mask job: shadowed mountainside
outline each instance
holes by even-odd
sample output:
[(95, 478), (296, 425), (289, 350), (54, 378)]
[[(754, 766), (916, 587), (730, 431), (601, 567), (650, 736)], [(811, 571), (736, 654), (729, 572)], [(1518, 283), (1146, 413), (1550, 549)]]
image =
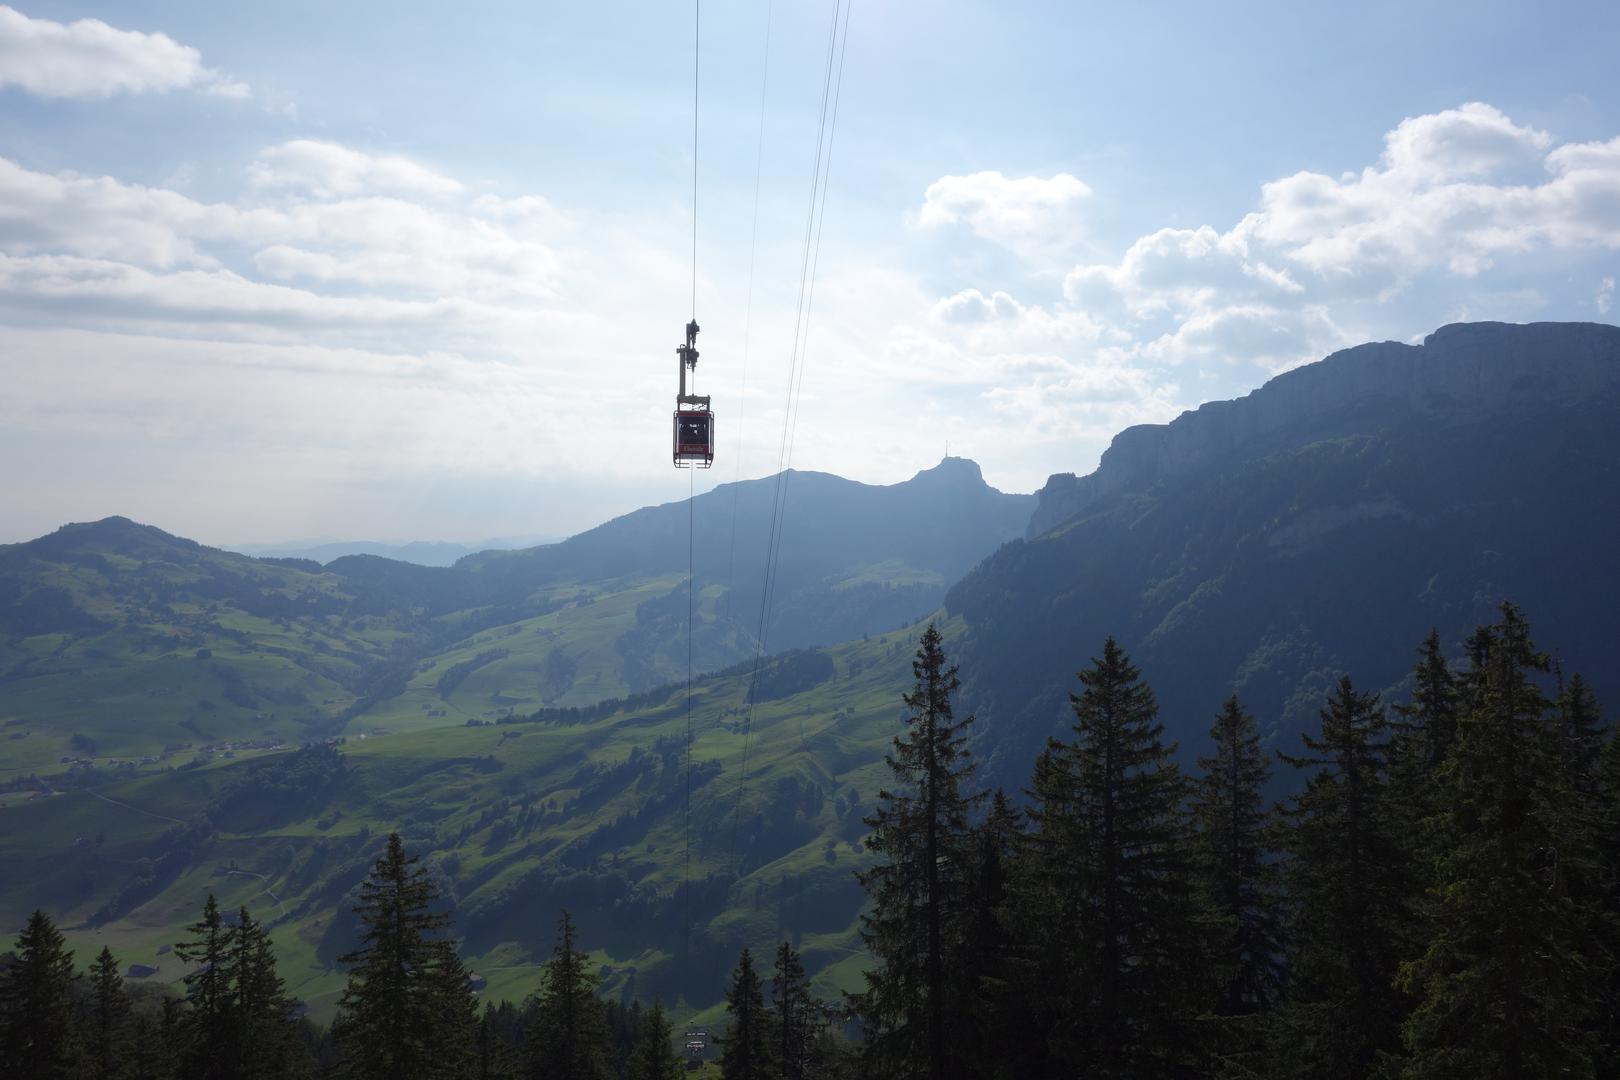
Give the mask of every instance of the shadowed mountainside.
[(1170, 423), (1123, 431), (1090, 477), (1053, 476), (1025, 540), (1004, 547), (951, 590), (946, 606), (969, 625), (961, 656), (968, 704), (994, 720), (996, 756), (1015, 777), (1049, 733), (1065, 723), (1073, 675), (1112, 633), (1149, 674), (1172, 737), (1196, 748), (1224, 696), (1235, 690), (1250, 704), (1275, 746), (1294, 748), (1334, 678), (1346, 671), (1371, 690), (1401, 689), (1416, 645), (1433, 625), (1455, 657), (1465, 635), (1507, 597), (1523, 605), (1539, 631), (1560, 646), (1563, 670), (1585, 672), (1601, 694), (1620, 692), (1612, 667), (1620, 642), (1612, 608), (1620, 583), (1613, 538), (1620, 523), (1620, 328), (1592, 324), (1470, 325), (1443, 327), (1421, 345), (1362, 345), (1277, 377), (1243, 399), (1207, 405)]

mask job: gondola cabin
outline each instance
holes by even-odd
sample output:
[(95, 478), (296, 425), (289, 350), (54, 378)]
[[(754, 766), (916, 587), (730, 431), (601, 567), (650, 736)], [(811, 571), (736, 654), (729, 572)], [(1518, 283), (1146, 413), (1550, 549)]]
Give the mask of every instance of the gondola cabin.
[(686, 343), (675, 348), (678, 356), (679, 382), (673, 432), (673, 463), (678, 468), (710, 468), (714, 458), (714, 419), (709, 397), (687, 393), (687, 372), (694, 372), (699, 353), (694, 344), (700, 328), (694, 319), (686, 325)]
[(714, 458), (714, 413), (705, 408), (678, 408), (674, 414), (673, 460), (677, 468), (710, 468)]

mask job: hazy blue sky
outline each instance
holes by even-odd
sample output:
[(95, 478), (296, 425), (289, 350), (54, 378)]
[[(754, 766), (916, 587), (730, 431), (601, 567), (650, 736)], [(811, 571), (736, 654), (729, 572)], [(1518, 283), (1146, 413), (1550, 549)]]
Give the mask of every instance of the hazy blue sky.
[[(690, 306), (692, 5), (685, 3), (530, 3), (468, 5), (28, 3), (0, 10), (0, 542), (119, 512), (210, 543), (332, 536), (392, 540), (568, 533), (639, 505), (685, 497), (689, 479), (667, 463), (676, 346)], [(1456, 319), (1614, 319), (1620, 244), (1620, 4), (1115, 4), (854, 0), (793, 462), (875, 483), (901, 480), (950, 452), (975, 458), (999, 488), (1032, 491), (1053, 471), (1088, 471), (1115, 430), (1256, 387), (1272, 373), (1368, 338), (1411, 340)], [(703, 4), (699, 176), (699, 391), (715, 395), (722, 456), (698, 487), (775, 471), (831, 0)], [(748, 302), (756, 153), (763, 166), (751, 315)]]

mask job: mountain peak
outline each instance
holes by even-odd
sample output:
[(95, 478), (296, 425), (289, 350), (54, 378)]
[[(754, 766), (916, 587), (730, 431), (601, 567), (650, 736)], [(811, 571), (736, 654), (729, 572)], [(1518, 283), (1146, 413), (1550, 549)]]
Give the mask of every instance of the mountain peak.
[(168, 533), (157, 527), (136, 522), (124, 516), (114, 515), (96, 521), (68, 523), (30, 543), (61, 549), (85, 545), (109, 545), (117, 548), (180, 547), (198, 547), (195, 542)]
[(937, 465), (920, 471), (912, 477), (910, 482), (944, 482), (956, 484), (985, 485), (980, 466), (971, 459), (945, 455)]

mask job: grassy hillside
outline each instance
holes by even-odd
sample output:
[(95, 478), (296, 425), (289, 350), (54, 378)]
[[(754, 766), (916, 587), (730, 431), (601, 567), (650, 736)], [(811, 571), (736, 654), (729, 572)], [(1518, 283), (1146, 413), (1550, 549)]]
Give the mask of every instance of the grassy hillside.
[[(918, 627), (772, 661), (761, 680), (749, 733), (748, 671), (701, 680), (691, 696), (691, 770), (686, 765), (687, 704), (684, 690), (659, 691), (637, 705), (566, 722), (544, 713), (532, 721), (405, 731), (347, 741), (338, 750), (315, 748), (203, 765), (0, 807), (0, 855), (8, 869), (0, 894), (0, 922), (16, 923), (35, 905), (55, 912), (84, 956), (109, 943), (123, 962), (151, 964), (167, 982), (184, 974), (172, 955), (163, 951), (212, 890), (227, 904), (244, 903), (270, 923), (289, 987), (322, 1014), (329, 1014), (342, 980), (334, 961), (354, 940), (348, 905), (389, 830), (398, 829), (443, 881), (470, 966), (488, 979), (490, 997), (520, 997), (534, 987), (559, 907), (569, 906), (602, 967), (605, 993), (679, 1002), (682, 1016), (712, 1020), (737, 950), (792, 937), (823, 994), (857, 985), (862, 958), (855, 927), (863, 898), (851, 874), (862, 862), (863, 817), (883, 780), (882, 757), (900, 726)], [(690, 859), (685, 832), (687, 779), (691, 778)]]
[[(121, 518), (66, 527), (30, 543), (0, 546), (0, 796), (39, 775), (55, 786), (79, 786), (219, 755), (249, 754), (339, 733), (405, 732), (622, 697), (685, 678), (688, 666), (688, 531), (697, 536), (690, 658), (698, 671), (717, 671), (754, 654), (775, 480), (728, 485), (694, 501), (640, 510), (559, 544), (515, 552), (485, 552), (447, 568), (421, 567), (363, 554), (332, 560), (258, 559), (209, 548)], [(903, 484), (873, 487), (814, 473), (790, 473), (769, 640), (771, 651), (828, 644), (899, 626), (938, 606), (950, 581), (1023, 527), (1033, 500), (988, 489), (972, 462), (951, 459)]]

